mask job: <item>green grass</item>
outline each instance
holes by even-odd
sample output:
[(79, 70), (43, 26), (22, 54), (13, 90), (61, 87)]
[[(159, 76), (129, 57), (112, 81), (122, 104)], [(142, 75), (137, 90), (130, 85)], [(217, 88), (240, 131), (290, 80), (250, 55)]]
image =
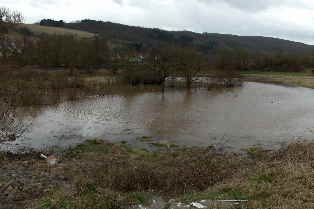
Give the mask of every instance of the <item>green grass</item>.
[(297, 86), (309, 88), (314, 88), (314, 74), (312, 73), (312, 69), (308, 69), (303, 72), (253, 72), (255, 71), (248, 72), (242, 72), (242, 77), (243, 75), (244, 80), (256, 82), (272, 83), (275, 84), (290, 86)]
[(76, 30), (68, 29), (63, 28), (55, 27), (42, 26), (34, 24), (23, 24), (18, 27), (24, 27), (28, 29), (33, 32), (33, 33), (38, 34), (44, 33), (54, 35), (52, 34), (61, 35), (75, 35), (81, 38), (90, 38), (94, 37), (94, 34), (88, 32)]
[(98, 209), (124, 209), (122, 201), (117, 201), (117, 196), (113, 193), (100, 193), (96, 191), (90, 191), (75, 197), (64, 191), (59, 190), (51, 196), (40, 200), (39, 205), (36, 209), (85, 209), (89, 208)]
[(136, 192), (132, 193), (130, 193), (129, 198), (130, 199), (139, 204), (148, 204), (149, 201), (151, 197), (146, 193)]
[(222, 189), (218, 191), (209, 191), (194, 193), (192, 193), (184, 195), (181, 199), (184, 202), (188, 202), (186, 203), (204, 200), (249, 200), (249, 197), (242, 191), (236, 188), (231, 188), (227, 187)]
[(7, 159), (6, 158), (6, 154), (4, 153), (0, 153), (0, 161), (3, 160)]
[(207, 200), (219, 200), (222, 195), (223, 194), (218, 192), (214, 192), (208, 191), (210, 192), (193, 193), (190, 193), (185, 195), (180, 199), (184, 202), (188, 202), (187, 203), (196, 201)]
[(69, 159), (74, 158), (79, 158), (83, 155), (87, 153), (91, 153), (93, 155), (104, 156), (110, 154), (114, 148), (114, 147), (118, 147), (120, 146), (115, 146), (102, 140), (90, 140), (73, 148), (66, 151), (65, 152), (64, 154), (65, 158)]
[(269, 71), (265, 72), (261, 71), (251, 71), (247, 72), (241, 72), (242, 75), (259, 75), (276, 76), (310, 76), (314, 74), (311, 73), (306, 71), (304, 72), (273, 72)]

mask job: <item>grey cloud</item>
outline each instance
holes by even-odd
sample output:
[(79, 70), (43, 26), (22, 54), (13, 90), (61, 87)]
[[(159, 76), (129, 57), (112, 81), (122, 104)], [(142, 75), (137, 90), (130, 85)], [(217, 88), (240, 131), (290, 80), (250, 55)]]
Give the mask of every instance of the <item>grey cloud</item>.
[(28, 2), (32, 5), (36, 7), (40, 7), (44, 6), (49, 5), (57, 4), (57, 2), (53, 0), (31, 0)]
[[(255, 12), (262, 11), (269, 8), (276, 7), (280, 5), (289, 3), (298, 1), (296, 0), (189, 0), (191, 1), (185, 3), (187, 7), (192, 7), (201, 2), (202, 3), (206, 4), (209, 6), (215, 6), (225, 4), (230, 6), (230, 7), (244, 11), (251, 12)], [(144, 0), (146, 1), (140, 0), (115, 0), (113, 1), (120, 4), (124, 3), (128, 5), (136, 6), (138, 7), (145, 8), (145, 6), (153, 4), (157, 4), (161, 2), (175, 2), (177, 5), (182, 3), (182, 0)]]
[(260, 11), (283, 4), (286, 0), (242, 0), (198, 0), (198, 1), (209, 4), (225, 3), (234, 8), (240, 9), (241, 10), (255, 12)]
[(62, 6), (60, 7), (67, 6), (69, 4), (69, 0), (60, 1), (56, 0), (28, 0), (28, 4), (35, 8), (42, 8), (57, 7)]
[(123, 0), (112, 0), (117, 4), (122, 5), (123, 4)]

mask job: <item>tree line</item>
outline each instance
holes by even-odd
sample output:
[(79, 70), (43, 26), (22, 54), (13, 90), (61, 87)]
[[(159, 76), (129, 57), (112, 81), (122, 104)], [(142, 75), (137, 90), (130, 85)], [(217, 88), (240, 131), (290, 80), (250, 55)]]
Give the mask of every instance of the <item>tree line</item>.
[[(197, 47), (189, 45), (190, 40), (184, 40), (179, 44), (166, 44), (162, 43), (143, 48), (140, 43), (134, 44), (127, 43), (125, 48), (121, 48), (118, 44), (102, 35), (96, 35), (92, 38), (81, 38), (69, 35), (52, 35), (44, 34), (35, 36), (20, 29), (21, 38), (16, 39), (8, 35), (10, 30), (14, 30), (15, 25), (22, 23), (23, 19), (20, 13), (4, 8), (0, 9), (0, 31), (0, 63), (5, 64), (13, 64), (21, 66), (32, 65), (36, 65), (42, 67), (62, 67), (66, 69), (80, 69), (91, 73), (93, 70), (101, 68), (111, 70), (114, 75), (123, 72), (124, 80), (133, 85), (142, 84), (164, 84), (166, 78), (172, 75), (179, 75), (185, 78), (187, 87), (191, 87), (193, 78), (201, 73), (208, 73), (212, 75), (224, 77), (237, 77), (241, 71), (301, 71), (314, 66), (314, 58), (312, 54), (300, 55), (294, 55), (283, 52), (253, 52), (246, 49), (235, 49), (225, 48), (217, 49), (214, 53), (210, 54), (205, 53)], [(54, 24), (61, 21), (55, 21), (47, 19), (42, 21), (43, 24)]]
[(42, 19), (39, 23), (39, 25), (46, 26), (59, 27), (63, 27), (65, 24), (66, 23), (62, 20), (57, 21), (50, 19)]

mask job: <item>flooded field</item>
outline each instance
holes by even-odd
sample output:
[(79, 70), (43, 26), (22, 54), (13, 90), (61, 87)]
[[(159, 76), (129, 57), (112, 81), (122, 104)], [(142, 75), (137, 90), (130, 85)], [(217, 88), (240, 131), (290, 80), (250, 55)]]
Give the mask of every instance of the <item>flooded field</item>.
[(81, 143), (86, 140), (93, 139), (104, 139), (116, 142), (124, 141), (137, 146), (141, 146), (141, 139), (147, 139), (151, 141), (162, 142), (191, 146), (206, 146), (213, 145), (221, 149), (237, 151), (257, 145), (269, 148), (278, 148), (288, 142), (299, 140), (309, 140), (314, 139), (314, 89), (287, 87), (275, 85), (249, 82), (240, 87), (228, 90), (209, 91), (205, 89), (191, 90), (192, 91), (168, 89), (164, 94), (157, 92), (141, 93), (129, 95), (94, 97), (87, 98), (79, 101), (62, 103), (56, 106), (24, 108), (19, 110), (16, 116), (23, 124), (27, 125), (27, 130), (13, 142), (7, 142), (0, 144), (0, 150), (46, 149), (57, 148), (63, 148)]

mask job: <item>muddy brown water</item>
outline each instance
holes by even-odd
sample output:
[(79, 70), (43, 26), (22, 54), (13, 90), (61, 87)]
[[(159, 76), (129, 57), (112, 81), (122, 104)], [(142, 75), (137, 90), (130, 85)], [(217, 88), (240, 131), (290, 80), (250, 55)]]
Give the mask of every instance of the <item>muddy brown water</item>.
[(48, 149), (53, 148), (64, 148), (78, 144), (90, 139), (104, 139), (116, 142), (125, 141), (134, 145), (142, 146), (140, 140), (143, 136), (153, 141), (159, 141), (189, 146), (206, 146), (213, 145), (220, 149), (240, 150), (255, 146), (261, 146), (274, 149), (293, 141), (314, 139), (314, 90), (305, 88), (287, 87), (277, 85), (248, 82), (241, 87), (225, 90), (209, 91), (202, 89), (188, 91), (169, 89), (164, 94), (157, 92), (141, 93), (129, 95), (94, 97), (74, 102), (66, 102), (55, 106), (36, 108), (37, 107), (22, 109), (23, 113), (30, 113), (20, 119), (26, 123), (32, 121), (27, 131), (15, 141), (0, 144), (0, 150)]

